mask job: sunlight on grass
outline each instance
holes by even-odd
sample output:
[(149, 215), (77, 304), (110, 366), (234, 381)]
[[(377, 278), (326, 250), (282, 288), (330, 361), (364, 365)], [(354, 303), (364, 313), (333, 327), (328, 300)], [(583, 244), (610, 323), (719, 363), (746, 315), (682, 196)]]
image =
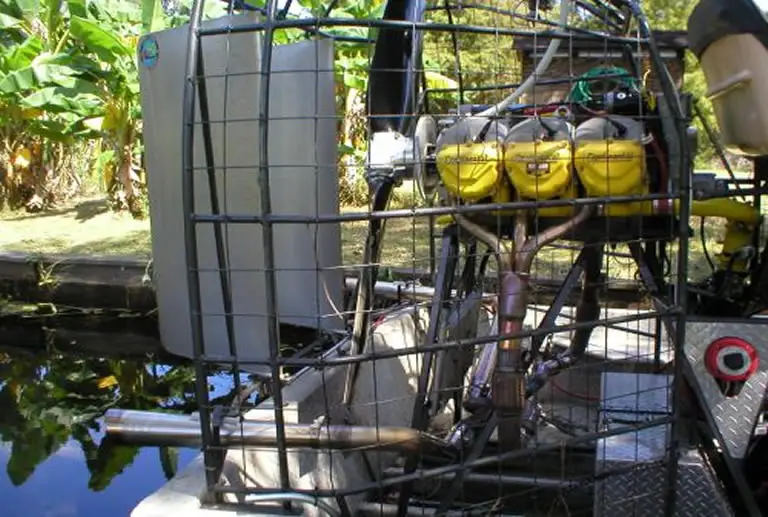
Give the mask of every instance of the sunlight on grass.
[(104, 200), (99, 198), (85, 200), (50, 211), (36, 214), (21, 212), (0, 212), (0, 223), (2, 227), (0, 234), (0, 250), (7, 252), (31, 253), (53, 255), (82, 255), (119, 257), (148, 259), (151, 255), (149, 220), (134, 220), (129, 215), (110, 213)]
[[(0, 212), (0, 251), (52, 255), (70, 255), (132, 258), (143, 260), (151, 258), (151, 241), (149, 220), (134, 220), (129, 216), (109, 212), (103, 199), (94, 198), (40, 214), (30, 214), (19, 212)], [(428, 218), (408, 218), (387, 220), (381, 264), (394, 268), (426, 270), (429, 264), (429, 239)], [(539, 278), (560, 279), (568, 272), (578, 253), (578, 249), (564, 249), (561, 243), (560, 248), (548, 248), (541, 251), (534, 264), (533, 274)], [(342, 223), (342, 244), (344, 265), (352, 267), (362, 264), (364, 245), (368, 229), (367, 221)], [(698, 233), (699, 219), (694, 217), (691, 224), (695, 236), (690, 240), (689, 279), (699, 279), (711, 273)], [(627, 257), (611, 257), (606, 262), (604, 270), (609, 278), (624, 280), (635, 280), (637, 268)], [(705, 229), (708, 252), (713, 258), (719, 250), (724, 230), (723, 221), (708, 220)], [(670, 250), (670, 270), (673, 274), (676, 262), (675, 250), (673, 245)], [(341, 212), (359, 212), (367, 209), (346, 207)], [(617, 246), (616, 253), (629, 253), (625, 246)], [(401, 199), (399, 208), (408, 205), (408, 200)], [(495, 265), (492, 260), (488, 267), (493, 270)]]

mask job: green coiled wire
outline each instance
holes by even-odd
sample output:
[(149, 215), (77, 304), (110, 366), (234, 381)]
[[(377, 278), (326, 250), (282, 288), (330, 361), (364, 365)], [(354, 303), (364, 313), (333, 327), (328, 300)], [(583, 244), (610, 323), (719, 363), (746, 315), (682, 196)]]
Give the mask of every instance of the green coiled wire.
[(604, 76), (610, 76), (608, 80), (613, 81), (634, 90), (639, 90), (638, 83), (635, 78), (628, 73), (625, 69), (618, 67), (595, 67), (580, 76), (568, 95), (568, 101), (579, 104), (584, 104), (593, 100), (591, 89), (591, 84), (595, 82), (595, 79)]

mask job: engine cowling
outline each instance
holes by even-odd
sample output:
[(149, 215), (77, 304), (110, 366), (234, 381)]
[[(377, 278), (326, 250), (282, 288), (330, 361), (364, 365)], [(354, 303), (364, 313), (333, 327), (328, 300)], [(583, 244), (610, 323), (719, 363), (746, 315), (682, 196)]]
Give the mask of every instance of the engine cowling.
[(481, 117), (470, 117), (459, 121), (441, 133), (436, 142), (436, 166), (442, 182), (447, 192), (466, 202), (477, 202), (487, 198), (501, 202), (498, 195), (504, 195), (503, 174), (503, 149), (501, 145), (508, 129), (501, 122)]
[[(648, 194), (649, 190), (644, 141), (644, 128), (642, 123), (629, 117), (612, 115), (588, 119), (578, 126), (575, 133), (574, 144), (574, 162), (576, 171), (588, 197), (618, 197)], [(621, 215), (642, 211), (642, 207), (637, 203), (610, 204), (606, 206), (606, 214)]]
[(504, 141), (505, 170), (511, 183), (521, 198), (531, 200), (543, 200), (559, 198), (570, 194), (573, 186), (572, 161), (572, 148), (573, 126), (565, 120), (553, 117), (544, 119), (531, 118), (517, 124), (510, 129)]
[[(522, 200), (570, 199), (577, 197), (579, 182), (588, 197), (609, 197), (641, 195), (650, 192), (646, 164), (643, 123), (618, 114), (587, 119), (576, 128), (567, 120), (557, 117), (530, 117), (508, 129), (501, 121), (478, 117), (464, 118), (442, 132), (436, 140), (436, 163), (441, 182), (448, 193), (466, 203), (489, 202), (496, 203), (510, 201), (514, 190)], [(643, 213), (642, 202), (607, 204), (606, 214), (615, 216)], [(547, 216), (567, 215), (568, 207), (540, 209), (540, 214)]]

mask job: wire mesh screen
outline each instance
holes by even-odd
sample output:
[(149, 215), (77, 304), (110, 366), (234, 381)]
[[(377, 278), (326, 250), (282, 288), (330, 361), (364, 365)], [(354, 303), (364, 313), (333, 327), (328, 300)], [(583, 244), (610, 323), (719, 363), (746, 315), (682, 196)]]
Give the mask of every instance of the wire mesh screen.
[[(183, 141), (185, 235), (192, 334), (198, 373), (200, 417), (183, 431), (202, 440), (211, 503), (249, 505), (256, 512), (297, 505), (308, 514), (442, 515), (452, 512), (521, 515), (723, 515), (718, 483), (682, 437), (678, 384), (689, 294), (689, 280), (692, 167), (690, 98), (679, 93), (683, 50), (652, 32), (637, 2), (613, 1), (366, 2), (249, 7), (235, 3), (225, 17), (202, 22), (203, 0), (196, 1), (189, 29)], [(225, 406), (208, 401), (207, 371), (229, 367), (240, 395)], [(719, 271), (743, 259), (731, 254), (712, 265)], [(690, 498), (689, 486), (706, 487), (707, 498)], [(704, 208), (699, 216), (719, 217), (718, 208)], [(712, 192), (705, 182), (697, 200)]]

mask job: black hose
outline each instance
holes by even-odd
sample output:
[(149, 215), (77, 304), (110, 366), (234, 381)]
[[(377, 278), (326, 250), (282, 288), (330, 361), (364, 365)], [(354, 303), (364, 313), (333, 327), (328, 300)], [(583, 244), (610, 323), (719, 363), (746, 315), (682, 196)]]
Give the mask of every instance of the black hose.
[(701, 216), (700, 221), (700, 231), (699, 231), (704, 255), (713, 273), (715, 272), (715, 265), (709, 253), (706, 242), (705, 235), (705, 218)]

